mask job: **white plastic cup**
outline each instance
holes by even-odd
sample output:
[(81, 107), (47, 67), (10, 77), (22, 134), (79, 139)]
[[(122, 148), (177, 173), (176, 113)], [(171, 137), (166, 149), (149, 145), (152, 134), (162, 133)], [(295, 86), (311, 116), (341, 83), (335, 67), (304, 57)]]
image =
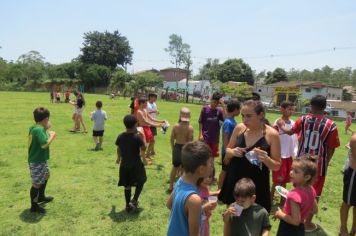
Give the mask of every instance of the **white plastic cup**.
[(218, 197), (216, 196), (209, 196), (208, 199), (209, 202), (212, 203), (216, 203), (218, 201)]
[(236, 214), (234, 215), (239, 216), (240, 216), (244, 208), (240, 205), (235, 202), (235, 203), (232, 204), (232, 205), (235, 209), (236, 210)]

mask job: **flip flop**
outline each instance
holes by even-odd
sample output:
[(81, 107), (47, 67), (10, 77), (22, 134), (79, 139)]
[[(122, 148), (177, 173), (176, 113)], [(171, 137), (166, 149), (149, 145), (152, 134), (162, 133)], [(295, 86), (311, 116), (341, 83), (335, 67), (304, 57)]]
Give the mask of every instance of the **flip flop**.
[(321, 228), (320, 227), (318, 224), (314, 224), (314, 228), (312, 229), (307, 229), (309, 230), (305, 229), (306, 234), (307, 233), (309, 233), (317, 231)]

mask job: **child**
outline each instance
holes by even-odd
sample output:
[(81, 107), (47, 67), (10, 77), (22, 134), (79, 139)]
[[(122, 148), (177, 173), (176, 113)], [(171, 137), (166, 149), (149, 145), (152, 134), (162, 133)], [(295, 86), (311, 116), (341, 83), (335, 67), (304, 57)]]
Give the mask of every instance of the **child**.
[(200, 223), (202, 218), (201, 211), (201, 199), (198, 194), (197, 182), (199, 178), (204, 178), (212, 174), (213, 163), (211, 151), (207, 145), (198, 141), (186, 143), (182, 150), (182, 162), (183, 174), (177, 182), (173, 192), (169, 198), (166, 205), (171, 211), (167, 235), (172, 236), (199, 235), (200, 229)]
[(47, 162), (49, 158), (49, 146), (55, 138), (57, 134), (53, 131), (47, 132), (46, 131), (49, 127), (49, 118), (50, 114), (49, 110), (43, 107), (39, 107), (34, 110), (33, 114), (36, 124), (30, 127), (29, 131), (28, 150), (28, 160), (30, 172), (32, 180), (32, 186), (30, 191), (31, 207), (30, 211), (32, 212), (45, 213), (45, 209), (37, 205), (41, 202), (47, 203), (53, 200), (53, 197), (45, 196), (45, 191), (47, 183), (49, 176), (49, 170)]
[[(256, 196), (255, 193), (255, 185), (250, 178), (242, 178), (235, 184), (234, 191), (234, 197), (236, 202), (230, 205), (223, 215), (224, 223), (224, 236), (236, 235), (243, 236), (268, 236), (271, 226), (268, 213), (265, 208), (255, 203)], [(233, 206), (238, 203), (238, 207), (237, 207)], [(237, 208), (239, 208), (239, 212), (238, 213)]]
[(352, 123), (352, 117), (351, 112), (347, 112), (347, 116), (345, 122), (345, 133), (346, 135), (349, 130), (352, 134), (353, 131), (350, 129), (350, 127)]
[(69, 103), (70, 99), (70, 92), (68, 88), (67, 91), (65, 93), (65, 103)]
[(106, 119), (107, 121), (107, 116), (106, 112), (101, 109), (102, 107), (102, 102), (97, 100), (96, 105), (97, 110), (92, 112), (91, 115), (91, 120), (94, 121), (93, 134), (93, 138), (96, 145), (94, 149), (95, 151), (102, 150), (102, 146), (104, 130), (104, 124)]
[[(129, 212), (138, 208), (138, 199), (145, 183), (147, 179), (146, 172), (143, 164), (141, 160), (140, 154), (144, 153), (145, 149), (145, 145), (142, 139), (137, 133), (137, 120), (135, 116), (131, 115), (126, 115), (123, 121), (126, 128), (126, 132), (121, 133), (118, 137), (115, 144), (117, 145), (117, 159), (116, 163), (120, 164), (119, 171), (119, 179), (118, 186), (124, 186), (124, 192), (126, 203), (126, 211)], [(134, 196), (131, 200), (131, 186), (136, 186)]]
[(209, 199), (210, 195), (214, 195), (209, 191), (213, 176), (211, 176), (204, 178), (200, 178), (197, 183), (197, 185), (199, 189), (199, 195), (202, 200), (203, 219), (203, 223), (200, 231), (200, 235), (203, 236), (208, 236), (210, 235), (210, 231), (209, 220), (212, 213), (213, 208), (214, 210), (217, 205), (217, 198), (216, 196), (216, 201), (209, 201)]
[(284, 205), (283, 209), (278, 209), (275, 214), (276, 218), (280, 219), (279, 227), (277, 232), (277, 236), (282, 236), (286, 235), (291, 236), (298, 235), (304, 235), (305, 230), (304, 227), (304, 223), (306, 219), (311, 213), (315, 214), (317, 210), (316, 193), (312, 185), (317, 173), (317, 166), (314, 159), (310, 158), (302, 158), (294, 160), (292, 165), (292, 169), (290, 173), (290, 178), (295, 188), (287, 193), (286, 197), (286, 201)]
[(172, 169), (170, 175), (170, 184), (168, 190), (169, 194), (173, 189), (173, 185), (175, 178), (177, 174), (180, 170), (181, 162), (181, 153), (183, 145), (188, 142), (193, 141), (193, 131), (194, 133), (193, 127), (189, 124), (190, 118), (190, 110), (184, 107), (180, 109), (180, 113), (179, 120), (177, 124), (175, 124), (172, 130), (170, 140), (172, 151)]
[(221, 152), (222, 160), (222, 169), (219, 176), (218, 183), (218, 191), (220, 190), (225, 179), (226, 175), (226, 171), (227, 167), (224, 163), (225, 151), (228, 144), (233, 131), (237, 123), (234, 118), (234, 117), (239, 115), (240, 113), (240, 106), (241, 108), (240, 102), (236, 101), (232, 101), (228, 103), (227, 108), (227, 115), (224, 121), (222, 131), (222, 148)]
[[(289, 175), (292, 165), (293, 159), (297, 154), (298, 143), (296, 135), (289, 136), (279, 129), (278, 123), (279, 119), (283, 120), (287, 129), (291, 129), (295, 122), (289, 118), (293, 112), (294, 104), (290, 102), (281, 102), (281, 106), (280, 110), (282, 115), (283, 116), (276, 120), (273, 126), (279, 133), (279, 136), (281, 144), (281, 166), (279, 170), (272, 172), (272, 178), (273, 184), (271, 190), (271, 200), (273, 205), (273, 200), (275, 191), (275, 187), (279, 185), (279, 186), (286, 187), (287, 182), (290, 182)], [(281, 197), (280, 204), (284, 206), (284, 198)]]
[[(350, 141), (349, 160), (348, 168), (344, 170), (344, 176), (343, 181), (344, 185), (343, 190), (343, 201), (342, 205), (340, 209), (340, 221), (341, 223), (339, 236), (355, 236), (356, 232), (356, 134), (353, 134)], [(347, 223), (349, 210), (353, 206), (353, 219), (352, 228), (349, 234), (348, 233)]]
[[(156, 119), (158, 114), (159, 114), (156, 103), (155, 103), (157, 99), (157, 95), (153, 93), (151, 93), (148, 95), (147, 110), (148, 114), (153, 118)], [(153, 136), (157, 136), (157, 129), (155, 126), (151, 126), (150, 128)], [(154, 143), (153, 142), (151, 153), (149, 154), (154, 155), (155, 155)]]

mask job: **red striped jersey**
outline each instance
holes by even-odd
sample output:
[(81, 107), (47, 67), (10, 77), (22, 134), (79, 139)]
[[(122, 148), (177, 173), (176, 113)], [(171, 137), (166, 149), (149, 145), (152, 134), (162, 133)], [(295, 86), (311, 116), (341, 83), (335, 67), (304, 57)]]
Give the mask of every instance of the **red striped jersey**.
[(300, 133), (298, 152), (297, 156), (299, 157), (307, 154), (312, 155), (318, 156), (318, 170), (320, 176), (325, 176), (327, 170), (329, 159), (330, 150), (339, 147), (340, 145), (337, 128), (335, 123), (330, 119), (324, 116), (316, 116), (309, 114), (300, 117), (296, 122), (292, 128), (293, 132), (298, 134)]

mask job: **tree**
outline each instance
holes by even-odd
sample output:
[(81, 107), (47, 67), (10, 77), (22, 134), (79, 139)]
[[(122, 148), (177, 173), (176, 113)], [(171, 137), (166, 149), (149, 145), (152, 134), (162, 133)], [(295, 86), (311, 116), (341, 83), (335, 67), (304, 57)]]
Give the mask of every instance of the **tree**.
[(127, 64), (131, 64), (133, 52), (126, 37), (122, 36), (117, 30), (112, 33), (106, 31), (103, 33), (96, 31), (93, 32), (88, 32), (84, 34), (84, 39), (83, 48), (81, 48), (82, 54), (78, 57), (83, 63), (88, 64), (96, 64), (106, 66), (113, 70), (119, 65), (126, 69)]
[(218, 67), (218, 80), (219, 80), (224, 83), (229, 81), (244, 82), (248, 83), (250, 85), (254, 85), (253, 74), (251, 67), (241, 59), (228, 59), (230, 60), (226, 60), (223, 64)]
[(122, 91), (126, 90), (125, 91), (131, 90), (129, 87), (130, 84), (128, 83), (132, 80), (132, 76), (126, 72), (122, 69), (118, 69), (113, 75), (110, 81), (109, 88), (110, 89), (113, 91), (118, 91), (118, 90)]
[(146, 91), (149, 89), (147, 88), (156, 88), (163, 87), (163, 78), (162, 76), (152, 72), (144, 72), (136, 74), (133, 76), (134, 78), (135, 83), (134, 88), (135, 92), (137, 92), (137, 90), (141, 90)]
[(266, 84), (270, 84), (282, 81), (288, 81), (287, 73), (284, 69), (280, 68), (276, 68), (272, 73), (267, 73), (266, 81), (265, 82)]
[(189, 78), (191, 73), (190, 72), (190, 66), (192, 65), (190, 44), (183, 43), (182, 37), (178, 35), (174, 34), (173, 34), (169, 36), (169, 40), (170, 39), (168, 48), (163, 49), (170, 54), (171, 58), (171, 63), (174, 64), (176, 68), (178, 68), (183, 64), (188, 71), (188, 75), (186, 79), (186, 104), (188, 101), (188, 95), (189, 97), (188, 90)]

